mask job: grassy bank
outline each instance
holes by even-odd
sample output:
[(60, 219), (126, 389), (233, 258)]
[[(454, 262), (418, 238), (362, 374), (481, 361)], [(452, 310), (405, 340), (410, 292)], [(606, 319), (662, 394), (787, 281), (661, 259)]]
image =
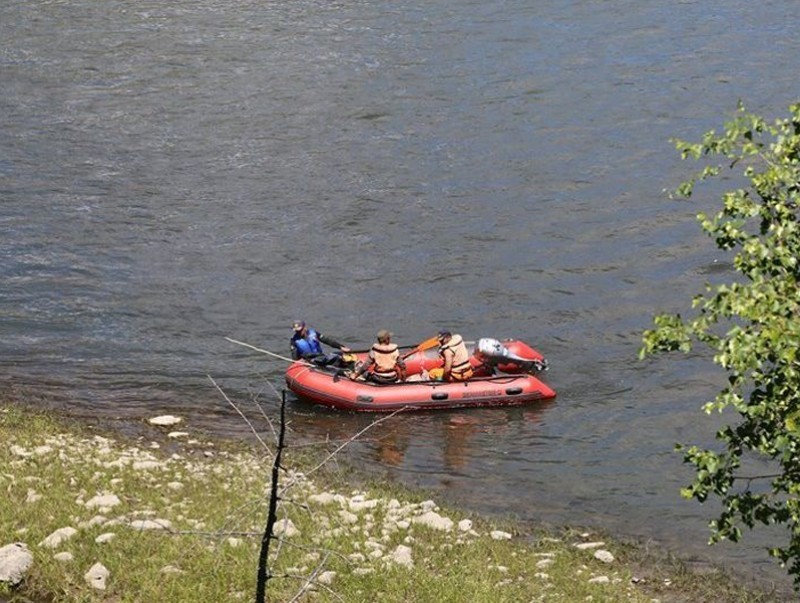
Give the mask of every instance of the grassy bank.
[[(0, 487), (6, 502), (0, 506), (0, 546), (22, 541), (33, 556), (33, 564), (20, 586), (0, 585), (0, 598), (15, 600), (147, 602), (253, 601), (259, 548), (266, 520), (266, 494), (272, 462), (270, 449), (235, 447), (171, 427), (147, 426), (153, 436), (133, 442), (10, 405), (0, 405)], [(582, 532), (534, 533), (513, 524), (486, 520), (455, 509), (442, 509), (432, 501), (389, 484), (367, 483), (355, 490), (347, 475), (329, 464), (316, 471), (319, 459), (288, 450), (281, 485), (287, 487), (279, 508), (279, 539), (272, 542), (269, 566), (274, 576), (267, 585), (268, 601), (497, 602), (676, 602), (729, 601), (763, 603), (780, 600), (774, 595), (749, 592), (714, 571), (695, 575), (680, 564), (653, 557), (634, 547)]]

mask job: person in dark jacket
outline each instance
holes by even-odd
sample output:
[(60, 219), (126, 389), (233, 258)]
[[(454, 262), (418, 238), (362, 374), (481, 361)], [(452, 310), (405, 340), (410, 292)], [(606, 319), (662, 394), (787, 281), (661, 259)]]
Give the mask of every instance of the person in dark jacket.
[[(337, 341), (320, 333), (315, 329), (309, 326), (302, 320), (294, 320), (293, 325), (293, 334), (290, 341), (291, 355), (293, 360), (303, 359), (318, 365), (325, 366), (329, 365), (344, 366), (345, 362), (342, 357), (342, 353), (346, 353), (351, 350)], [(339, 352), (325, 353), (321, 344), (325, 344), (338, 350)]]

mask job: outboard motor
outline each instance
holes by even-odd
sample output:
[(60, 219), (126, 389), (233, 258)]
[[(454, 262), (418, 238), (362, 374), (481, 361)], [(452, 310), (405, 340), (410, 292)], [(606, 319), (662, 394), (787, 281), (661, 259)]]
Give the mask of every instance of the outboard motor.
[(513, 350), (494, 338), (481, 338), (478, 342), (476, 348), (476, 355), (480, 355), (483, 361), (503, 372), (511, 374), (527, 373), (534, 374), (547, 369), (547, 362), (543, 357), (524, 343), (518, 341), (508, 342), (513, 346)]

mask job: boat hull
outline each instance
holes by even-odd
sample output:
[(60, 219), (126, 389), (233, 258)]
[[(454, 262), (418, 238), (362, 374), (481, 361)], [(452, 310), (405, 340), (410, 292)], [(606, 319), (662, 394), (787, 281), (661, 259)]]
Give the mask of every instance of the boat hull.
[[(361, 412), (394, 412), (400, 410), (427, 410), (530, 405), (555, 398), (556, 392), (533, 374), (501, 374), (477, 376), (465, 382), (412, 381), (390, 384), (378, 384), (367, 381), (349, 379), (334, 368), (312, 366), (302, 361), (296, 361), (287, 370), (285, 376), (287, 388), (300, 398), (318, 404), (337, 409)], [(411, 369), (410, 373), (430, 369), (441, 364), (437, 354), (429, 352), (412, 355), (406, 361)], [(541, 359), (541, 355), (525, 346), (537, 359)]]

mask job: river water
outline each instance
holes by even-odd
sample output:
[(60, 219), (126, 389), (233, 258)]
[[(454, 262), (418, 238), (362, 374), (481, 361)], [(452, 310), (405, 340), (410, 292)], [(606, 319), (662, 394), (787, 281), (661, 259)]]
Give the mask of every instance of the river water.
[[(734, 277), (727, 259), (700, 232), (693, 215), (716, 204), (714, 194), (681, 203), (663, 193), (692, 172), (673, 152), (669, 137), (696, 139), (731, 115), (738, 99), (767, 117), (782, 116), (798, 97), (796, 3), (787, 1), (453, 0), (402, 2), (163, 0), (8, 0), (0, 4), (0, 388), (24, 387), (50, 395), (73, 414), (132, 422), (164, 411), (186, 417), (186, 426), (244, 438), (250, 431), (210, 380), (253, 414), (256, 397), (273, 413), (285, 363), (234, 345), (226, 336), (285, 355), (292, 319), (299, 317), (352, 346), (368, 346), (378, 328), (391, 328), (400, 343), (414, 344), (446, 325), (470, 338), (515, 336), (530, 342), (550, 359), (546, 379), (560, 395), (546, 407), (397, 416), (379, 425), (349, 453), (360, 463), (478, 510), (559, 524), (585, 525), (653, 541), (700, 561), (711, 560), (771, 580), (783, 576), (761, 551), (767, 540), (759, 535), (736, 547), (706, 547), (706, 524), (715, 511), (679, 497), (692, 474), (672, 448), (677, 441), (711, 446), (718, 418), (702, 416), (700, 405), (714, 396), (724, 378), (699, 357), (636, 361), (642, 333), (656, 311), (682, 311), (707, 280)], [(350, 438), (372, 418), (320, 410), (293, 400), (290, 415), (298, 439)]]

